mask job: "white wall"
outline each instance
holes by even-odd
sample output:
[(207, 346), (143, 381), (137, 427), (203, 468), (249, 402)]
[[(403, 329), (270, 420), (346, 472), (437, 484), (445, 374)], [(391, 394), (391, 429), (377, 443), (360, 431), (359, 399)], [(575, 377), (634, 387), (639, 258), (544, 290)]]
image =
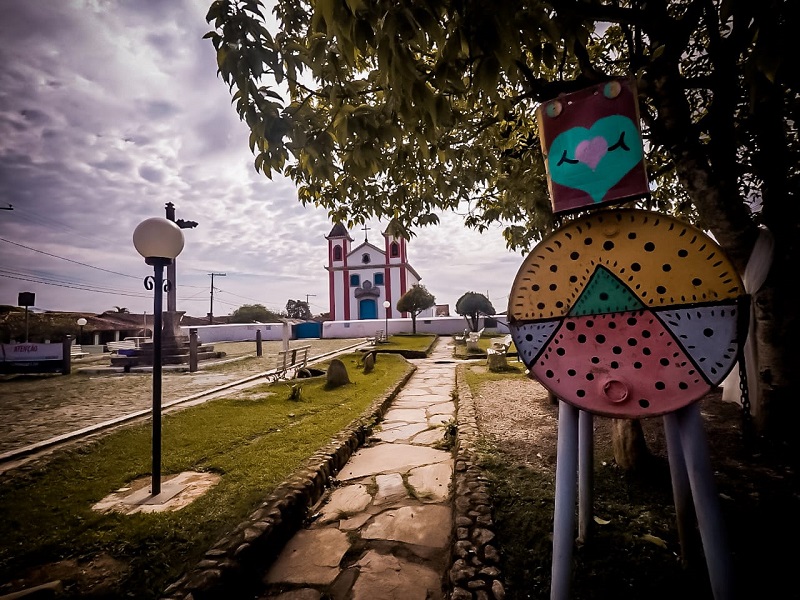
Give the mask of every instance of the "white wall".
[(256, 341), (256, 331), (261, 330), (262, 341), (278, 341), (283, 339), (283, 323), (268, 323), (266, 324), (234, 324), (210, 325), (191, 327), (181, 326), (182, 334), (188, 336), (191, 329), (197, 329), (199, 343), (206, 344), (224, 341)]
[[(256, 330), (261, 330), (262, 341), (271, 341), (283, 340), (283, 323), (270, 323), (268, 324), (243, 324), (211, 325), (192, 327), (197, 329), (199, 342), (205, 344), (226, 341), (256, 341)], [(327, 321), (322, 324), (322, 338), (335, 339), (345, 339), (371, 337), (379, 330), (383, 330), (386, 323), (386, 319), (375, 319), (371, 320), (345, 321)], [(452, 335), (462, 333), (469, 326), (462, 316), (444, 317), (428, 317), (418, 316), (417, 321), (417, 333), (431, 333), (441, 335)], [(388, 331), (390, 335), (413, 332), (411, 318), (399, 319), (388, 319)], [(495, 327), (486, 328), (486, 333), (496, 333), (501, 336), (509, 333), (505, 314), (494, 317), (497, 322)], [(190, 327), (181, 326), (182, 333), (188, 336)], [(484, 318), (480, 318), (480, 325), (484, 328)]]
[[(388, 333), (392, 335), (402, 333), (411, 333), (413, 328), (411, 318), (399, 319), (388, 319), (388, 323), (383, 319), (352, 321), (328, 321), (323, 323), (322, 332), (322, 338), (353, 338), (374, 336), (377, 330), (382, 330), (388, 324)], [(416, 321), (417, 333), (432, 333), (440, 335), (450, 335), (462, 333), (468, 326), (464, 318), (460, 316), (450, 317), (425, 317), (419, 316)], [(495, 332), (502, 335), (509, 334), (505, 314), (494, 318), (498, 319), (495, 327), (486, 329), (487, 333)], [(483, 328), (484, 319), (480, 318), (480, 323)]]

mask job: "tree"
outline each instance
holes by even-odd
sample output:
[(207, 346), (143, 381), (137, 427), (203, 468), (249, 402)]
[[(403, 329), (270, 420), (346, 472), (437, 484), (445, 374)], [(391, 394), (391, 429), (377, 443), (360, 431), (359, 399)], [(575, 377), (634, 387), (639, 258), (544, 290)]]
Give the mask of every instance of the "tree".
[(258, 171), (284, 173), (298, 184), (299, 200), (326, 208), (332, 219), (351, 225), (371, 217), (395, 218), (405, 230), (437, 223), (440, 210), (466, 210), (466, 225), (482, 230), (500, 221), (509, 248), (526, 251), (557, 224), (550, 209), (534, 111), (541, 102), (614, 76), (633, 74), (638, 87), (649, 173), (655, 192), (640, 205), (688, 219), (712, 233), (742, 274), (764, 226), (774, 241), (774, 255), (765, 283), (753, 293), (756, 356), (754, 391), (749, 397), (758, 430), (767, 439), (788, 444), (796, 460), (799, 445), (794, 430), (800, 411), (797, 401), (800, 323), (791, 276), (800, 260), (798, 182), (800, 178), (800, 141), (795, 115), (800, 114), (799, 78), (792, 51), (794, 30), (789, 1), (774, 0), (756, 3), (721, 0), (671, 0), (600, 2), (557, 0), (530, 3), (475, 0), (432, 2), (344, 2), (278, 1), (273, 12), (280, 30), (272, 33), (258, 0), (217, 0), (206, 15), (215, 28), (208, 35), (216, 49), (219, 74), (232, 91), (235, 108), (251, 130), (249, 142)]
[(471, 331), (478, 331), (479, 325), (479, 317), (482, 315), (490, 316), (496, 314), (495, 309), (486, 295), (474, 292), (467, 292), (459, 298), (456, 303), (455, 310), (457, 314), (464, 316), (468, 323)]
[(229, 317), (229, 322), (234, 323), (251, 323), (255, 322), (266, 323), (271, 323), (280, 322), (282, 317), (278, 314), (268, 309), (261, 304), (253, 304), (251, 305), (244, 305), (236, 309)]
[(412, 333), (416, 335), (416, 317), (423, 311), (435, 305), (435, 297), (429, 293), (424, 285), (418, 284), (414, 284), (404, 295), (399, 298), (396, 307), (399, 312), (406, 312), (411, 314), (412, 324)]
[(311, 320), (312, 314), (308, 304), (306, 301), (296, 300), (291, 300), (287, 300), (286, 311), (288, 318), (307, 320)]

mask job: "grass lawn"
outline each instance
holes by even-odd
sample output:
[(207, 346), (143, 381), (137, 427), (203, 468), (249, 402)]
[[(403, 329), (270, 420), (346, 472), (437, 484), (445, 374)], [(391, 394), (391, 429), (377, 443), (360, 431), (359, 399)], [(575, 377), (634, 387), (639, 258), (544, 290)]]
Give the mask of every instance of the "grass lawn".
[[(380, 355), (371, 374), (364, 374), (358, 364), (361, 354), (350, 354), (339, 357), (346, 365), (352, 384), (326, 391), (324, 377), (300, 380), (301, 399), (289, 400), (291, 389), (286, 382), (262, 385), (238, 392), (235, 396), (164, 415), (162, 439), (162, 475), (188, 471), (211, 472), (221, 475), (221, 482), (180, 511), (126, 515), (93, 511), (92, 506), (110, 493), (151, 472), (151, 423), (121, 429), (87, 444), (4, 474), (0, 488), (0, 512), (3, 516), (0, 546), (0, 582), (8, 582), (30, 570), (70, 559), (85, 561), (107, 556), (123, 565), (118, 580), (111, 582), (107, 597), (155, 598), (217, 540), (243, 520), (272, 490), (336, 435), (360, 417), (371, 404), (394, 388), (411, 367), (400, 355)], [(79, 590), (66, 588), (64, 597), (80, 597)], [(433, 337), (423, 336), (429, 346)], [(0, 594), (10, 591), (0, 587)]]

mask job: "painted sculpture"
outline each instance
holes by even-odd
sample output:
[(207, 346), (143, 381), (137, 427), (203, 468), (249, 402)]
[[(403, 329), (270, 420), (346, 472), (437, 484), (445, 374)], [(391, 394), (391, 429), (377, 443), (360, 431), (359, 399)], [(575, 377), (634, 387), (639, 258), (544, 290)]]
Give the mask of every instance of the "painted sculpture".
[(512, 337), (522, 359), (534, 377), (558, 397), (585, 411), (605, 416), (623, 418), (650, 417), (672, 412), (698, 399), (719, 385), (735, 364), (739, 353), (739, 324), (744, 288), (736, 270), (711, 238), (697, 228), (665, 215), (637, 209), (602, 210), (569, 223), (545, 239), (530, 253), (518, 271), (509, 300), (508, 312)]
[(681, 548), (685, 549), (689, 515), (696, 515), (715, 600), (731, 600), (736, 594), (698, 401), (723, 381), (739, 359), (748, 313), (746, 292), (737, 272), (714, 241), (699, 229), (669, 216), (642, 210), (603, 207), (564, 225), (536, 246), (520, 267), (508, 299), (509, 326), (514, 343), (531, 376), (559, 398), (559, 423), (550, 600), (569, 600), (577, 500), (578, 539), (586, 540), (592, 511), (593, 414), (615, 418), (663, 417)]
[(650, 192), (644, 164), (636, 88), (631, 79), (617, 79), (545, 102), (536, 110), (553, 211), (557, 213), (645, 196)]

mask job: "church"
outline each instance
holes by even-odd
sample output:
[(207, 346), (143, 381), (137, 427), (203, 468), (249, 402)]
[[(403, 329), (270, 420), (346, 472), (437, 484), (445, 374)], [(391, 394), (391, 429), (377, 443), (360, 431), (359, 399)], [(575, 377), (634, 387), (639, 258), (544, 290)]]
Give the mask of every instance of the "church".
[[(395, 308), (397, 300), (422, 279), (408, 262), (407, 253), (407, 240), (393, 219), (383, 233), (383, 250), (368, 241), (368, 227), (364, 226), (365, 236), (364, 242), (354, 248), (350, 248), (353, 241), (343, 224), (337, 222), (326, 237), (328, 244), (328, 265), (324, 268), (328, 271), (330, 312), (330, 318), (335, 321), (361, 320), (408, 317), (408, 313), (397, 314)], [(388, 300), (388, 308), (383, 307)]]

